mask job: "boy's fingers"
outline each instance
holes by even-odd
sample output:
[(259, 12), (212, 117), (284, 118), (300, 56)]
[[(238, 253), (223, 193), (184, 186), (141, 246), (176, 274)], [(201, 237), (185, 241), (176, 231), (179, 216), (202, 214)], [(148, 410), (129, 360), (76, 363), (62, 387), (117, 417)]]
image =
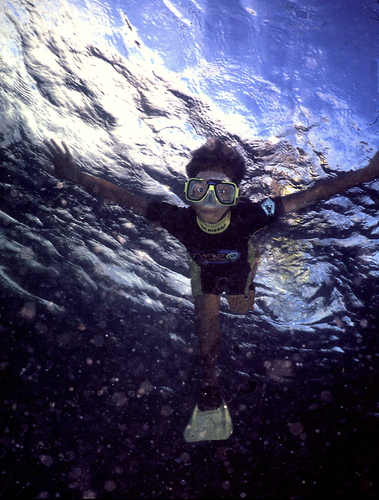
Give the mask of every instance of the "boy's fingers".
[(60, 153), (57, 150), (50, 142), (46, 141), (44, 143), (47, 149), (47, 154), (51, 162), (55, 162)]
[(53, 139), (48, 140), (44, 141), (45, 146), (46, 146), (50, 153), (53, 157), (66, 156), (67, 158), (65, 159), (73, 160), (73, 158), (72, 154), (67, 145), (63, 140), (62, 142), (62, 146), (61, 146)]
[(52, 152), (53, 152), (53, 147), (50, 141), (46, 140), (44, 140), (44, 144), (49, 151)]
[(59, 151), (60, 149), (59, 145), (58, 145), (54, 139), (50, 139), (50, 145), (52, 145), (51, 147), (55, 150)]
[(44, 141), (44, 143), (50, 154), (52, 159), (56, 158), (57, 155), (62, 153), (61, 152), (57, 144), (52, 139), (49, 141)]
[(71, 156), (71, 153), (67, 145), (63, 140), (62, 143), (65, 153), (66, 154), (70, 156)]

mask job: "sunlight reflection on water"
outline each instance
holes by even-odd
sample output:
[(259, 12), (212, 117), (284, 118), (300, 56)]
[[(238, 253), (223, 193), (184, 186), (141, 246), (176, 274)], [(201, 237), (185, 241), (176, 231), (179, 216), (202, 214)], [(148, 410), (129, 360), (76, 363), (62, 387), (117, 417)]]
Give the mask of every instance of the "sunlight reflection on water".
[[(371, 155), (372, 133), (355, 112), (349, 85), (325, 85), (332, 70), (330, 48), (316, 30), (333, 30), (332, 8), (284, 9), (278, 13), (261, 3), (254, 10), (247, 6), (231, 10), (226, 2), (198, 4), (186, 9), (164, 1), (164, 8), (148, 18), (132, 4), (127, 11), (119, 3), (85, 2), (74, 5), (57, 1), (55, 10), (49, 2), (36, 8), (24, 2), (6, 4), (7, 16), (2, 21), (7, 37), (2, 63), (5, 77), (2, 84), (9, 101), (4, 101), (2, 146), (6, 148), (26, 137), (30, 143), (41, 147), (41, 141), (53, 137), (67, 141), (85, 170), (147, 195), (160, 196), (180, 204), (184, 167), (190, 151), (202, 143), (205, 136), (222, 134), (235, 137), (249, 162), (249, 180), (245, 181), (246, 193), (254, 199), (272, 194), (288, 194), (331, 172), (357, 167)], [(348, 248), (351, 254), (359, 255), (359, 277), (375, 272), (376, 220), (365, 211), (373, 202), (365, 192), (366, 203), (361, 206), (359, 197), (348, 204), (348, 211), (338, 209), (338, 198), (307, 214), (292, 216), (281, 224), (279, 229), (270, 229), (271, 243), (265, 242), (265, 252), (257, 273), (258, 289), (262, 285), (257, 303), (285, 329), (290, 324), (311, 331), (310, 325), (322, 325), (336, 314), (349, 315), (350, 304), (360, 304), (346, 283), (336, 279), (335, 270), (345, 273), (344, 265), (336, 260), (333, 248)], [(174, 270), (164, 248), (156, 247), (151, 261), (154, 271), (146, 273), (146, 258), (135, 264), (138, 280), (130, 269), (137, 250), (128, 248), (128, 242), (139, 247), (137, 233), (122, 244), (113, 244), (114, 238), (123, 237), (117, 231), (101, 244), (101, 253), (89, 245), (74, 267), (101, 258), (103, 263), (97, 266), (96, 282), (102, 279), (133, 288), (136, 294), (157, 287), (163, 273), (166, 292), (185, 298), (189, 292), (186, 264)], [(70, 237), (98, 241), (99, 235), (86, 208), (77, 207), (70, 224)], [(170, 237), (161, 234), (161, 244), (185, 254)], [(52, 244), (48, 233), (42, 232), (35, 243), (42, 248)], [(17, 231), (4, 235), (6, 242), (21, 238)], [(148, 237), (141, 243), (147, 256), (152, 247)], [(173, 29), (173, 39), (165, 40), (160, 31)], [(51, 217), (65, 217), (60, 210), (52, 208)], [(252, 151), (260, 153), (259, 163), (252, 163)], [(190, 59), (183, 57), (189, 47), (196, 48)], [(355, 76), (358, 62), (355, 58), (350, 75)], [(70, 201), (62, 200), (64, 211), (70, 210)], [(89, 216), (92, 222), (85, 226), (80, 220)], [(13, 272), (5, 266), (4, 271), (10, 280)], [(343, 251), (336, 253), (340, 262), (344, 260)], [(74, 234), (79, 223), (81, 236)], [(327, 28), (322, 23), (324, 18), (331, 25)], [(366, 236), (352, 236), (360, 233), (363, 228)], [(278, 292), (285, 300), (277, 301)], [(20, 252), (13, 249), (15, 259)], [(91, 23), (86, 22), (90, 11)]]

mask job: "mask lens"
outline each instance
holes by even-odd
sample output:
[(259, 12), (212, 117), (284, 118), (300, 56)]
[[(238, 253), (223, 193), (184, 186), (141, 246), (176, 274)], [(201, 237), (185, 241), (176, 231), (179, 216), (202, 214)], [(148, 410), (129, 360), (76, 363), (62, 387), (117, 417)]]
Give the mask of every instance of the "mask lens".
[(228, 183), (220, 183), (215, 186), (215, 190), (218, 201), (222, 204), (229, 205), (234, 204), (236, 197), (236, 189), (234, 184)]
[(188, 199), (192, 201), (199, 201), (204, 198), (208, 190), (208, 183), (200, 179), (192, 179), (188, 181), (187, 188), (187, 192), (186, 194)]

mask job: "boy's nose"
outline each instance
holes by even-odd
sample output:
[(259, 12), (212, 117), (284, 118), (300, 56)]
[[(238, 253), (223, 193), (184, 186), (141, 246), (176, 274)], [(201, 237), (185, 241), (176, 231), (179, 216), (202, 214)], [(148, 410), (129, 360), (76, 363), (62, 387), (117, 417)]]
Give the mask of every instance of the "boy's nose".
[(215, 194), (213, 190), (209, 190), (203, 202), (204, 205), (211, 206), (213, 207), (218, 205), (217, 201), (215, 197)]

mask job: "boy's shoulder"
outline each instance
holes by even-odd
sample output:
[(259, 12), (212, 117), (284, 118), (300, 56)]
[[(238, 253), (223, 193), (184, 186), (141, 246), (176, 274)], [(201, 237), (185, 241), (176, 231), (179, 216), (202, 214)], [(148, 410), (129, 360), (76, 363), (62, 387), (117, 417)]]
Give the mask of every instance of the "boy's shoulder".
[(284, 210), (281, 198), (268, 198), (255, 202), (246, 197), (241, 197), (238, 203), (235, 208), (237, 214), (240, 216), (265, 218), (269, 221), (274, 220), (284, 215)]
[(245, 196), (241, 196), (236, 206), (244, 210), (260, 210), (262, 209), (268, 214), (275, 210), (276, 207), (280, 201), (280, 198), (265, 198), (257, 201), (253, 201), (249, 198)]

